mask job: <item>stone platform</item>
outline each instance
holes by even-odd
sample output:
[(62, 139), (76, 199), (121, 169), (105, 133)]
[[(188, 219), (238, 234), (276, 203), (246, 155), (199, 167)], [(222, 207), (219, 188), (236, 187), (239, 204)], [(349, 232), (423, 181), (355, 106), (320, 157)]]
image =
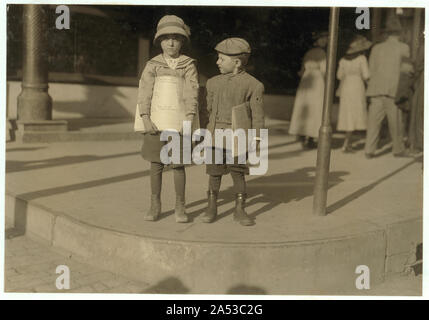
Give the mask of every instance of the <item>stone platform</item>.
[[(205, 224), (198, 220), (206, 205), (207, 178), (204, 166), (187, 167), (187, 211), (193, 221), (187, 224), (177, 224), (174, 220), (174, 189), (172, 172), (168, 169), (163, 175), (163, 215), (157, 223), (143, 221), (142, 214), (149, 206), (149, 166), (139, 155), (140, 141), (130, 141), (35, 144), (8, 143), (6, 153), (6, 210), (7, 234), (23, 233), (46, 242), (64, 254), (74, 254), (97, 267), (153, 284), (153, 293), (163, 286), (163, 292), (186, 293), (316, 294), (362, 294), (356, 287), (356, 266), (363, 265), (369, 266), (372, 284), (380, 283), (390, 274), (403, 272), (416, 255), (416, 249), (422, 242), (422, 159), (395, 159), (389, 152), (371, 160), (366, 160), (362, 151), (345, 155), (338, 149), (333, 149), (328, 198), (328, 214), (325, 218), (311, 214), (316, 150), (303, 152), (299, 145), (280, 128), (270, 130), (269, 170), (264, 177), (252, 176), (248, 178), (248, 213), (256, 219), (256, 226), (242, 227), (232, 221), (233, 200), (231, 178), (224, 177), (219, 202), (219, 218), (214, 224)], [(334, 137), (334, 147), (338, 147), (339, 137)]]
[(10, 128), (8, 128), (7, 133), (10, 137), (8, 140), (15, 140), (22, 143), (42, 143), (65, 142), (94, 141), (141, 140), (141, 134), (134, 132), (133, 128), (134, 124), (134, 119), (126, 118), (75, 118), (77, 119), (56, 120), (24, 123), (14, 120), (8, 121)]

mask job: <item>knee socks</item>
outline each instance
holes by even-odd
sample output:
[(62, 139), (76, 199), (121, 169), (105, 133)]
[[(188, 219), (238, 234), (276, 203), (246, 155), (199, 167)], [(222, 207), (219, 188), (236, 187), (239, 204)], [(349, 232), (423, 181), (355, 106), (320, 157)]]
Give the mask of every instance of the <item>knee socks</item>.
[(185, 195), (185, 186), (186, 182), (185, 167), (183, 166), (181, 167), (175, 167), (173, 168), (174, 176), (174, 181), (176, 196), (182, 198), (180, 199), (184, 199)]
[(162, 183), (162, 174), (164, 166), (162, 163), (152, 162), (151, 163), (150, 173), (151, 189), (152, 195), (160, 195), (161, 191)]
[(210, 175), (209, 178), (209, 190), (216, 192), (219, 192), (221, 183), (222, 175), (218, 175), (214, 176), (215, 175)]
[[(162, 186), (162, 174), (164, 166), (162, 163), (155, 162), (151, 162), (150, 174), (151, 188), (152, 195), (160, 195)], [(186, 181), (185, 170), (184, 166), (180, 167), (173, 167), (174, 177), (175, 191), (177, 196), (184, 198), (185, 192), (185, 185)]]
[[(246, 193), (246, 191), (245, 176), (243, 172), (231, 171), (231, 176), (233, 180), (234, 189), (235, 193)], [(222, 176), (220, 175), (216, 176), (210, 175), (209, 178), (209, 190), (217, 192), (219, 192), (221, 183)]]
[(235, 193), (239, 193), (243, 194), (246, 193), (245, 175), (244, 172), (232, 171), (231, 172), (231, 176), (233, 181), (234, 189)]

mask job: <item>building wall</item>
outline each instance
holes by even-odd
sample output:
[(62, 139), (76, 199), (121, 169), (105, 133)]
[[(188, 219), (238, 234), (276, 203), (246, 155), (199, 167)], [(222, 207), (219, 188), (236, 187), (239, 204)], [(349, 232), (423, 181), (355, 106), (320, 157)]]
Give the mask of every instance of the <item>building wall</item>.
[[(49, 83), (49, 93), (53, 101), (53, 119), (59, 119), (82, 118), (129, 118), (134, 117), (137, 97), (137, 88), (125, 86), (107, 86), (78, 84), (56, 83)], [(11, 119), (16, 119), (17, 111), (17, 98), (21, 90), (21, 82), (15, 81), (9, 81), (7, 88), (7, 97), (8, 117)]]
[[(53, 119), (60, 119), (87, 118), (133, 118), (135, 113), (138, 87), (128, 86), (108, 86), (81, 84), (57, 83), (49, 83), (49, 93), (53, 101)], [(276, 119), (289, 120), (291, 116), (293, 106), (294, 96), (288, 95), (280, 95), (268, 94), (264, 96), (265, 111), (267, 116)], [(17, 98), (21, 90), (21, 82), (17, 81), (7, 81), (7, 97), (8, 119), (16, 119), (17, 115)]]

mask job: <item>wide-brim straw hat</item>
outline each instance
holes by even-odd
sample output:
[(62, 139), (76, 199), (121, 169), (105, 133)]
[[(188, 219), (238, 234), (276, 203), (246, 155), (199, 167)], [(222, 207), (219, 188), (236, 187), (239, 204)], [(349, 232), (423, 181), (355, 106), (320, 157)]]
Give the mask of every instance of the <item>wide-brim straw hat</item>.
[(352, 54), (358, 52), (364, 51), (368, 49), (372, 46), (372, 42), (368, 40), (364, 37), (362, 36), (358, 36), (353, 40), (349, 46), (348, 51), (347, 49), (346, 54)]
[(190, 42), (190, 33), (191, 35), (190, 29), (184, 22), (181, 18), (174, 15), (166, 15), (160, 19), (157, 26), (157, 30), (154, 39), (155, 43), (159, 37), (163, 35), (172, 34), (176, 34), (184, 36)]

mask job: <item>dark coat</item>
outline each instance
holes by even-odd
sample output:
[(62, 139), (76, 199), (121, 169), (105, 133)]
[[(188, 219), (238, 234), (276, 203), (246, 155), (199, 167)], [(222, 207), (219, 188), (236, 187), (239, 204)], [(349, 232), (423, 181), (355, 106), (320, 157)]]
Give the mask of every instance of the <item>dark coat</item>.
[(215, 128), (231, 128), (232, 107), (248, 102), (250, 107), (252, 126), (253, 129), (259, 129), (264, 128), (264, 116), (263, 101), (264, 87), (262, 83), (255, 78), (244, 71), (241, 71), (237, 74), (221, 74), (211, 78), (207, 82), (207, 108), (209, 115), (209, 123), (207, 127), (213, 134)]

